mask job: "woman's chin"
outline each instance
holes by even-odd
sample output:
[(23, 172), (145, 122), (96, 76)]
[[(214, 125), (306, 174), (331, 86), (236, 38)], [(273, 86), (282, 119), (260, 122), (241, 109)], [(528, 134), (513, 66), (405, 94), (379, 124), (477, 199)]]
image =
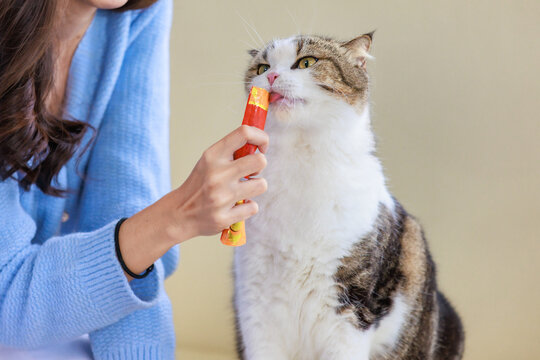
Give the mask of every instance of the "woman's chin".
[(120, 8), (128, 3), (128, 0), (81, 0), (99, 9), (103, 9), (107, 10), (116, 9)]

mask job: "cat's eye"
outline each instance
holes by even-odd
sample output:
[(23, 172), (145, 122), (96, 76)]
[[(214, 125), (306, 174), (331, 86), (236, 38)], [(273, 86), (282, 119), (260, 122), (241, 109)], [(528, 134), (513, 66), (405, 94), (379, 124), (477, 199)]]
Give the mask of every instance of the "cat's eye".
[(310, 56), (302, 58), (298, 61), (298, 64), (297, 68), (301, 69), (305, 69), (315, 64), (318, 60), (317, 58)]
[(269, 65), (265, 64), (261, 64), (258, 66), (257, 73), (259, 75), (260, 75), (267, 71), (270, 67)]

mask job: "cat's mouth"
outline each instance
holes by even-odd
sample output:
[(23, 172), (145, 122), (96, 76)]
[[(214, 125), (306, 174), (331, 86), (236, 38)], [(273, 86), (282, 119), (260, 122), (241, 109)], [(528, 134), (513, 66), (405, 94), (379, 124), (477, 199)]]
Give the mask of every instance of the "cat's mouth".
[(286, 97), (284, 96), (280, 93), (275, 91), (271, 91), (270, 94), (269, 103), (275, 105), (289, 106), (293, 106), (304, 102), (302, 99)]
[(280, 100), (284, 99), (284, 96), (281, 94), (277, 92), (271, 92), (270, 95), (269, 101), (270, 103), (274, 103)]

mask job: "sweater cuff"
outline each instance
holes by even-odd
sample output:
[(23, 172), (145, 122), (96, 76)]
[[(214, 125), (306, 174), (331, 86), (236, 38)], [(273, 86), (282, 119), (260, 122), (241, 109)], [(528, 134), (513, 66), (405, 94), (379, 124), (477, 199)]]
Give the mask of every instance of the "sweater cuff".
[(156, 344), (143, 344), (139, 345), (134, 345), (131, 347), (127, 347), (121, 348), (104, 356), (98, 356), (99, 360), (174, 360), (174, 351), (169, 349), (166, 350), (163, 346)]
[(139, 345), (134, 345), (131, 347), (127, 347), (116, 350), (104, 356), (96, 356), (100, 360), (174, 360), (175, 358), (174, 350), (168, 349), (166, 351), (165, 347), (161, 346), (157, 344), (144, 344)]
[(82, 289), (86, 292), (91, 304), (108, 319), (119, 319), (136, 310), (151, 307), (156, 303), (159, 296), (160, 286), (160, 278), (157, 266), (145, 279), (135, 279), (130, 283), (127, 279), (116, 256), (114, 241), (114, 231), (117, 220), (89, 234), (85, 241), (80, 242), (79, 248), (78, 271), (80, 275)]

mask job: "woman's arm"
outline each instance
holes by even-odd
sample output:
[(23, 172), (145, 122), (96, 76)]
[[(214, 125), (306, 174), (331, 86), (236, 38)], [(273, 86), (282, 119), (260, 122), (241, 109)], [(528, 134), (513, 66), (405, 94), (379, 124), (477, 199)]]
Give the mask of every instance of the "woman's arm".
[(91, 231), (117, 218), (130, 217), (122, 226), (120, 232), (120, 249), (126, 264), (131, 271), (139, 273), (165, 254), (162, 259), (167, 276), (176, 266), (177, 249), (166, 252), (176, 244), (200, 234), (215, 234), (241, 218), (246, 218), (257, 210), (254, 202), (233, 208), (235, 201), (244, 198), (248, 199), (265, 191), (265, 179), (255, 179), (245, 182), (240, 181), (241, 177), (260, 170), (265, 166), (264, 156), (260, 154), (233, 162), (233, 152), (248, 141), (261, 147), (264, 152), (268, 140), (266, 134), (254, 128), (241, 127), (207, 150), (184, 185), (170, 193), (169, 148), (169, 131), (168, 127), (169, 107), (169, 30), (171, 18), (171, 2), (167, 0), (157, 3), (135, 16), (131, 26), (129, 44), (125, 52), (117, 80), (91, 150), (85, 173), (85, 180), (80, 202), (79, 231)]
[(130, 344), (140, 331), (148, 331), (148, 338), (174, 336), (168, 300), (161, 287), (165, 274), (164, 265), (156, 260), (173, 245), (197, 235), (215, 234), (231, 223), (256, 212), (256, 203), (231, 209), (236, 200), (253, 196), (265, 190), (264, 180), (244, 183), (238, 180), (244, 176), (261, 170), (264, 166), (264, 158), (260, 156), (247, 157), (242, 160), (231, 161), (233, 152), (248, 141), (259, 145), (264, 149), (267, 145), (267, 137), (259, 129), (241, 127), (207, 150), (188, 179), (181, 187), (165, 196), (153, 205), (136, 214), (121, 234), (125, 261), (134, 270), (143, 269), (156, 261), (156, 269), (146, 278), (129, 284), (116, 258), (113, 237), (117, 219), (91, 232), (77, 233), (47, 239), (42, 245), (32, 244), (37, 225), (20, 204), (20, 187), (13, 178), (0, 182), (0, 337), (0, 344), (16, 347), (34, 347), (72, 338), (97, 329), (92, 338), (110, 345), (111, 339), (126, 339), (126, 333), (130, 334), (126, 341)]
[[(20, 204), (21, 190), (15, 180), (8, 179), (0, 183), (0, 343), (7, 346), (29, 348), (66, 340), (90, 332), (95, 358), (131, 358), (147, 351), (156, 356), (147, 358), (167, 359), (174, 350), (174, 333), (169, 301), (163, 290), (163, 279), (175, 266), (177, 253), (169, 250), (158, 260), (161, 253), (171, 246), (195, 235), (214, 233), (257, 209), (254, 203), (231, 210), (236, 199), (248, 198), (265, 190), (264, 180), (240, 183), (240, 177), (264, 168), (264, 156), (258, 155), (233, 162), (231, 153), (247, 141), (266, 147), (267, 136), (255, 129), (240, 128), (207, 151), (184, 185), (163, 197), (169, 186), (167, 134), (167, 87), (166, 35), (164, 40), (150, 29), (168, 18), (171, 1), (158, 1), (150, 13), (153, 17), (133, 41), (133, 50), (144, 34), (155, 48), (147, 47), (152, 56), (140, 55), (144, 63), (121, 75), (114, 95), (125, 98), (111, 105), (93, 146), (81, 201), (79, 232), (45, 240), (42, 245), (31, 244), (36, 232), (36, 223)], [(116, 258), (113, 239), (116, 222), (123, 216), (133, 216), (122, 226), (121, 243), (126, 263), (135, 270), (156, 263), (156, 269), (145, 279), (128, 282)], [(163, 88), (155, 93), (148, 92), (143, 81), (152, 81), (153, 88)], [(132, 124), (120, 121), (122, 112), (132, 120)], [(141, 210), (158, 199), (157, 203), (146, 210)], [(120, 357), (118, 351), (131, 356)]]
[(241, 181), (242, 177), (259, 172), (267, 165), (263, 154), (258, 154), (233, 161), (233, 152), (248, 142), (260, 146), (263, 153), (268, 145), (268, 136), (258, 128), (242, 126), (211, 147), (206, 151), (182, 186), (166, 195), (155, 203), (132, 216), (121, 226), (119, 236), (121, 252), (128, 268), (135, 273), (141, 273), (173, 246), (196, 236), (216, 234), (231, 224), (254, 215), (258, 211), (257, 203), (250, 201), (243, 205), (233, 206), (238, 200), (252, 198), (266, 191), (266, 181), (262, 178), (257, 178), (247, 181)]
[(16, 180), (8, 179), (0, 183), (0, 343), (7, 346), (29, 348), (69, 339), (108, 325), (137, 310), (147, 308), (157, 303), (159, 295), (159, 271), (151, 275), (144, 290), (130, 287), (116, 258), (113, 240), (115, 221), (91, 232), (79, 233), (47, 239), (42, 245), (32, 244), (37, 225), (20, 204), (20, 189)]
[[(82, 212), (93, 216), (80, 217), (81, 230), (95, 229), (113, 219), (129, 217), (120, 230), (120, 247), (127, 266), (134, 272), (141, 272), (154, 262), (160, 280), (174, 269), (177, 257), (176, 246), (156, 261), (167, 248), (197, 235), (215, 234), (239, 219), (257, 211), (255, 202), (234, 208), (235, 200), (248, 199), (266, 190), (265, 180), (239, 181), (243, 176), (259, 171), (265, 166), (264, 156), (260, 154), (233, 162), (233, 152), (248, 141), (260, 145), (265, 150), (268, 140), (266, 135), (254, 128), (241, 127), (207, 150), (183, 186), (169, 193), (168, 120), (169, 95), (168, 32), (171, 1), (160, 1), (139, 16), (149, 16), (150, 11), (157, 11), (144, 27), (134, 24), (135, 37), (131, 40), (109, 105), (106, 111), (89, 159), (87, 174), (81, 201)], [(95, 359), (122, 358), (117, 351), (123, 354), (148, 354), (147, 359), (173, 359), (175, 345), (173, 321), (169, 301), (164, 291), (160, 291), (159, 302), (150, 308), (135, 312), (107, 327), (90, 333)], [(143, 293), (148, 279), (135, 280), (129, 284)]]

